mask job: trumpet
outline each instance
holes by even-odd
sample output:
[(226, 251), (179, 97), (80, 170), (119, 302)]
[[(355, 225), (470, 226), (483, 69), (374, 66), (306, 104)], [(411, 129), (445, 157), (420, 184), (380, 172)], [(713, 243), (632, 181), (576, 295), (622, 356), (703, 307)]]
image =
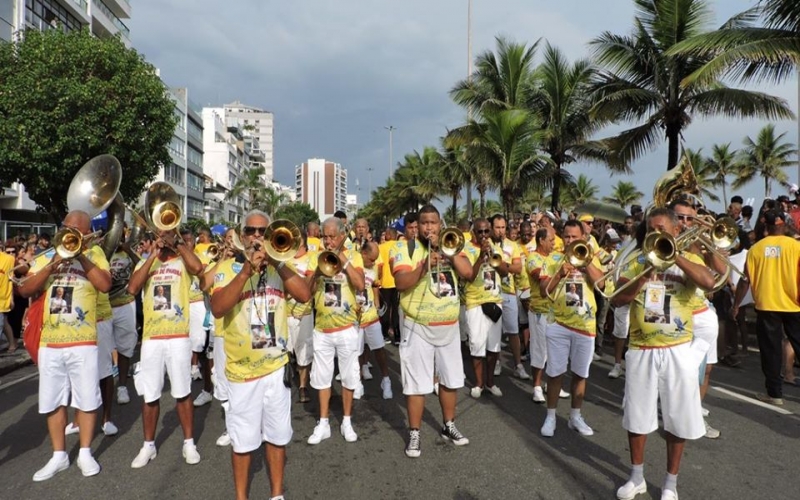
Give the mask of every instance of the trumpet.
[[(82, 253), (90, 245), (96, 242), (97, 238), (101, 233), (100, 231), (95, 232), (84, 235), (74, 228), (64, 227), (57, 232), (53, 239), (53, 248), (62, 260), (59, 265), (71, 260)], [(30, 262), (18, 265), (11, 270), (9, 279), (17, 285), (24, 283), (28, 277), (16, 278), (15, 273), (30, 267)], [(39, 257), (48, 253), (52, 249), (47, 249), (34, 256), (32, 261)], [(42, 270), (55, 264), (51, 261), (45, 265)]]
[(218, 244), (210, 244), (207, 248), (205, 252), (207, 257), (211, 260), (215, 260), (219, 257), (222, 252)]
[(726, 269), (716, 278), (714, 286), (710, 291), (714, 292), (723, 288), (727, 282), (730, 275), (734, 271), (740, 275), (744, 276), (740, 270), (734, 266), (723, 252), (734, 248), (739, 244), (738, 237), (738, 227), (731, 217), (726, 216), (716, 220), (705, 217), (698, 217), (694, 220), (699, 224), (689, 229), (678, 237), (678, 244), (681, 249), (685, 249), (696, 243), (700, 243), (713, 255), (725, 264)]
[[(431, 277), (433, 272), (431, 261), (432, 254), (437, 252), (451, 258), (459, 254), (463, 249), (465, 245), (465, 240), (463, 232), (455, 228), (446, 228), (439, 236), (439, 245), (430, 248), (428, 256), (428, 273)], [(431, 291), (439, 298), (441, 295), (441, 286), (438, 279), (441, 269), (441, 265), (438, 261), (435, 269), (436, 277), (431, 278), (435, 280), (435, 286), (430, 287)]]
[(657, 231), (651, 231), (646, 235), (640, 250), (631, 253), (626, 262), (632, 262), (643, 256), (647, 264), (643, 270), (637, 275), (624, 284), (616, 288), (612, 293), (608, 294), (598, 288), (598, 284), (603, 282), (616, 271), (611, 271), (605, 275), (595, 284), (595, 288), (599, 291), (601, 295), (607, 299), (611, 299), (630, 287), (634, 283), (644, 276), (652, 271), (664, 271), (674, 265), (678, 254), (680, 241), (668, 233)]
[(491, 267), (496, 268), (500, 266), (502, 264), (503, 260), (503, 256), (502, 254), (498, 252), (494, 252), (489, 258), (488, 262)]
[[(567, 261), (572, 267), (581, 268), (587, 266), (592, 260), (594, 256), (591, 248), (587, 242), (578, 240), (571, 243), (566, 247), (561, 261), (557, 269), (554, 273), (554, 276), (558, 275)], [(553, 294), (547, 293), (548, 298), (554, 301), (556, 297), (564, 287), (565, 281), (561, 279)]]
[(264, 235), (266, 253), (274, 260), (280, 262), (291, 260), (295, 255), (301, 244), (302, 238), (299, 228), (292, 222), (288, 220), (275, 220), (268, 226)]
[(326, 250), (321, 252), (318, 256), (318, 268), (321, 273), (322, 274), (327, 277), (332, 277), (339, 273), (343, 268), (344, 264), (339, 257), (339, 253), (347, 237), (343, 237), (339, 245), (333, 250)]

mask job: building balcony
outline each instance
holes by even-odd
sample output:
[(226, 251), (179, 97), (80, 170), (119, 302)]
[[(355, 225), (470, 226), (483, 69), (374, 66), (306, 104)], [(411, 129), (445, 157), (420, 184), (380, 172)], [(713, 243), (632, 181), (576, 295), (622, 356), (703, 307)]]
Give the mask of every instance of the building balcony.
[(0, 186), (0, 199), (13, 199), (17, 198), (19, 194), (15, 188), (9, 187), (4, 187)]
[(107, 6), (114, 14), (120, 18), (126, 19), (130, 19), (131, 15), (131, 6), (129, 0), (104, 0)]
[(131, 46), (130, 37), (130, 30), (109, 8), (102, 0), (92, 0), (92, 31), (97, 35), (105, 34), (107, 36), (114, 36), (119, 33), (123, 41), (127, 46)]

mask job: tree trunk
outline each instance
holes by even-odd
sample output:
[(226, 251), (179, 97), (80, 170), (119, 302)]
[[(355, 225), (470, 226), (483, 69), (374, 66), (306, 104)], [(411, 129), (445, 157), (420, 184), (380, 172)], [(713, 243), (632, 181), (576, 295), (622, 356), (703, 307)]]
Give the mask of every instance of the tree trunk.
[(556, 169), (553, 180), (553, 186), (551, 196), (551, 208), (554, 214), (557, 210), (560, 202), (561, 186), (561, 177), (560, 173), (561, 169), (561, 165), (560, 163), (556, 165)]
[(771, 194), (771, 189), (770, 180), (768, 176), (764, 176), (765, 186), (765, 198), (769, 198)]
[(456, 225), (458, 217), (458, 207), (457, 202), (460, 189), (453, 189), (452, 196), (452, 211), (453, 223)]
[(469, 178), (466, 185), (466, 215), (467, 219), (471, 221), (473, 219), (472, 192), (472, 180), (473, 179)]
[(485, 198), (486, 188), (480, 185), (479, 184), (478, 188), (480, 199), (479, 203), (480, 217), (485, 219), (486, 215)]
[(680, 128), (676, 125), (671, 125), (667, 125), (666, 135), (668, 143), (668, 159), (667, 170), (673, 169), (678, 163), (679, 150)]
[(722, 186), (723, 196), (723, 206), (726, 207), (726, 205), (724, 204), (728, 203), (727, 199), (728, 201), (726, 186), (727, 183), (726, 183), (723, 178)]

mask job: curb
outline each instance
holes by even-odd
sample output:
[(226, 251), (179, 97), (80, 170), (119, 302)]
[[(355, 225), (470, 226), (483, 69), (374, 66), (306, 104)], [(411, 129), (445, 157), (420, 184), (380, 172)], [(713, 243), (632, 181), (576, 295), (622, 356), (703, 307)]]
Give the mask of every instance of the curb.
[(23, 351), (19, 354), (13, 355), (6, 355), (0, 356), (0, 376), (4, 376), (20, 368), (33, 364), (31, 357), (22, 347), (19, 348)]

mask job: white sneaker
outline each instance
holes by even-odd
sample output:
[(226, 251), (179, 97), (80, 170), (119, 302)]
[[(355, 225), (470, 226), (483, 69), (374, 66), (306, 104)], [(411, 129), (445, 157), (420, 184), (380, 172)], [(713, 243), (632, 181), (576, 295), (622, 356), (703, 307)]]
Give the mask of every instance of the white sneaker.
[(547, 416), (542, 427), (540, 431), (541, 435), (545, 437), (553, 437), (556, 427), (556, 418), (554, 417)]
[(182, 454), (187, 464), (192, 465), (196, 464), (200, 462), (201, 458), (197, 450), (196, 445), (192, 444), (184, 444), (182, 448)]
[(191, 379), (196, 381), (197, 380), (202, 380), (202, 375), (200, 371), (200, 369), (198, 365), (193, 365), (191, 368)]
[(593, 362), (600, 361), (602, 358), (602, 356), (596, 353), (596, 352), (594, 353), (593, 354), (593, 359), (592, 357)]
[(720, 436), (720, 431), (710, 426), (706, 420), (704, 419), (705, 428), (706, 430), (705, 437), (709, 439), (718, 439)]
[(121, 405), (127, 404), (130, 402), (130, 398), (127, 387), (123, 386), (119, 386), (117, 389), (117, 403)]
[(546, 401), (543, 390), (541, 386), (535, 386), (533, 390), (533, 394), (532, 398), (533, 402), (538, 403), (545, 403)]
[(531, 379), (531, 377), (527, 372), (524, 366), (521, 363), (517, 365), (515, 370), (515, 374), (518, 378), (523, 380), (527, 380)]
[(369, 366), (370, 365), (364, 365), (362, 368), (362, 376), (363, 380), (372, 380), (373, 376), (370, 371)]
[(480, 398), (483, 391), (483, 388), (475, 386), (476, 387), (471, 388), (470, 392), (470, 396), (476, 399)]
[(594, 433), (592, 429), (586, 424), (582, 416), (578, 415), (577, 417), (570, 417), (568, 423), (569, 428), (576, 431), (584, 436), (592, 436)]
[(678, 500), (678, 495), (676, 491), (671, 490), (667, 489), (663, 489), (662, 491), (661, 500)]
[(559, 394), (559, 398), (563, 399), (567, 399), (571, 397), (571, 394), (561, 389)]
[[(393, 395), (390, 378), (386, 377), (382, 379), (381, 383), (382, 395), (384, 400), (392, 399)], [(438, 389), (437, 392), (438, 395)]]
[(331, 431), (329, 423), (324, 423), (318, 422), (314, 429), (312, 435), (308, 438), (307, 443), (311, 445), (315, 445), (320, 443), (322, 441), (331, 437)]
[(619, 378), (622, 374), (623, 371), (620, 364), (615, 364), (608, 374), (609, 379), (610, 378), (615, 379)]
[(111, 421), (107, 421), (102, 425), (101, 429), (105, 436), (113, 436), (117, 434), (118, 433), (118, 429), (116, 425), (112, 422)]
[(76, 434), (80, 433), (79, 432), (79, 426), (75, 425), (75, 424), (71, 422), (66, 426), (65, 430), (65, 434), (66, 436)]
[(83, 475), (83, 476), (88, 477), (96, 475), (100, 472), (101, 468), (98, 462), (91, 455), (87, 458), (82, 458), (79, 456), (77, 460), (77, 464)]
[(710, 411), (705, 407), (701, 407), (702, 411), (702, 415), (703, 417), (707, 417), (710, 413)]
[(363, 384), (359, 382), (358, 388), (354, 389), (353, 399), (359, 400), (363, 397), (364, 393), (364, 388)]
[(207, 404), (211, 403), (213, 399), (211, 393), (203, 389), (200, 394), (194, 399), (193, 403), (194, 407), (200, 407)]
[(372, 363), (369, 361), (367, 361), (366, 366), (369, 368), (367, 369), (372, 369), (373, 367)]
[(486, 389), (487, 390), (494, 396), (498, 397), (502, 397), (503, 395), (502, 390), (501, 392), (500, 388), (495, 385), (491, 386), (487, 386)]
[(146, 446), (146, 445), (141, 448), (139, 452), (132, 462), (131, 467), (136, 469), (141, 468), (148, 464), (152, 460), (156, 458), (157, 454), (157, 449), (154, 447)]
[(494, 370), (494, 376), (498, 376), (501, 375), (502, 371), (502, 367), (500, 362), (499, 359), (496, 363)]
[(228, 434), (226, 429), (221, 435), (220, 435), (216, 441), (216, 445), (220, 447), (225, 447), (231, 445), (231, 439)]
[(617, 500), (633, 500), (637, 495), (645, 493), (647, 491), (646, 480), (636, 485), (630, 480), (627, 482), (617, 490)]
[(340, 433), (344, 438), (346, 442), (352, 443), (357, 441), (358, 437), (351, 423), (342, 423), (340, 426)]
[(66, 455), (60, 458), (52, 457), (45, 466), (37, 471), (33, 476), (33, 481), (38, 482), (48, 480), (60, 472), (66, 470), (69, 466), (69, 459)]

